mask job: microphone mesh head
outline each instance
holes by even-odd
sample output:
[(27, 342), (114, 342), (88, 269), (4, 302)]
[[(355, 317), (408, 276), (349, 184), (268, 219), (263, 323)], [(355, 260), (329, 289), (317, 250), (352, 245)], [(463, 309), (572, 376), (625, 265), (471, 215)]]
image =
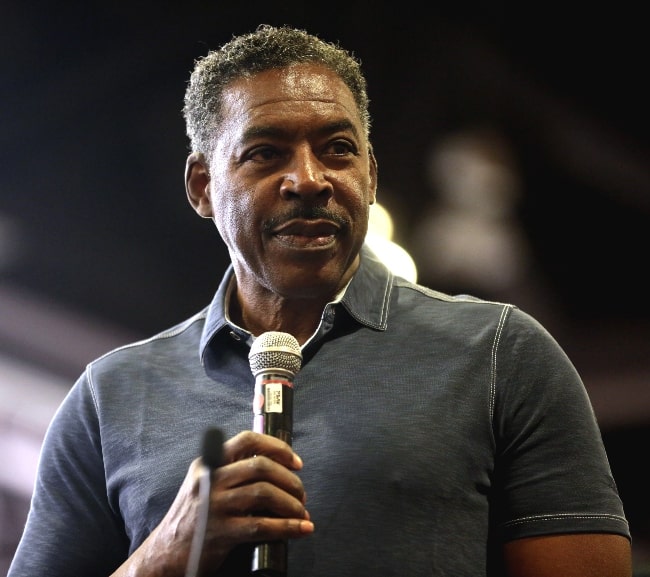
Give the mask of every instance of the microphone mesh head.
[(268, 371), (272, 369), (276, 369), (282, 372), (290, 373), (292, 377), (301, 369), (302, 357), (299, 343), (292, 335), (282, 332), (270, 331), (262, 334), (256, 338), (251, 347), (249, 354), (249, 359), (251, 370), (254, 376), (263, 371)]

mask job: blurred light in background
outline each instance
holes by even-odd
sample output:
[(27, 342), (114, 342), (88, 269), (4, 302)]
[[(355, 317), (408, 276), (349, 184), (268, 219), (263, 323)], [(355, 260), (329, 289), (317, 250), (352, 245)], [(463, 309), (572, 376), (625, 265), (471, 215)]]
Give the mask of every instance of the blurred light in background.
[(415, 263), (410, 254), (402, 247), (393, 241), (393, 233), (394, 229), (393, 220), (387, 209), (378, 203), (371, 206), (368, 232), (366, 238), (366, 243), (393, 273), (413, 282), (417, 282), (417, 271)]

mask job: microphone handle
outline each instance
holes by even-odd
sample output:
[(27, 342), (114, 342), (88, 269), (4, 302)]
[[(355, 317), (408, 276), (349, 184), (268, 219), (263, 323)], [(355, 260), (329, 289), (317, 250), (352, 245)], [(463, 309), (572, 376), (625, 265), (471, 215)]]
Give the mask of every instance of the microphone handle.
[[(280, 439), (291, 445), (292, 441), (293, 417), (293, 382), (285, 375), (280, 375), (267, 373), (258, 376), (255, 386), (254, 419), (254, 430)], [(258, 544), (254, 547), (252, 562), (252, 573), (257, 577), (285, 577), (287, 569), (288, 544), (286, 540)]]

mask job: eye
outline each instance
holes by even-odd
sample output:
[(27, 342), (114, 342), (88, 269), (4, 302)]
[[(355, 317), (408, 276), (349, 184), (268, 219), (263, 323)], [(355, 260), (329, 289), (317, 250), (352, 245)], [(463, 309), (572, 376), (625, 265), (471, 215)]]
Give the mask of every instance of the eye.
[(343, 157), (349, 155), (356, 155), (358, 151), (356, 145), (348, 140), (340, 139), (328, 143), (324, 150), (324, 154), (337, 157)]
[(245, 161), (259, 162), (262, 163), (272, 161), (282, 156), (280, 152), (277, 148), (270, 146), (266, 145), (264, 146), (258, 146), (254, 148), (247, 152), (244, 158)]

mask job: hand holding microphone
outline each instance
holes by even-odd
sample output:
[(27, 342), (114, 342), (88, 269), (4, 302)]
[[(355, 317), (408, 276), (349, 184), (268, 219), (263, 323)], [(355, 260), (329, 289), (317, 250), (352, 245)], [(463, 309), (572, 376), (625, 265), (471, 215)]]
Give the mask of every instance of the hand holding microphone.
[[(293, 379), (301, 367), (302, 355), (297, 340), (287, 333), (267, 332), (256, 339), (249, 354), (250, 367), (255, 378), (254, 409), (254, 419), (253, 428), (255, 432), (277, 438), (291, 446), (293, 429)], [(237, 485), (242, 481), (236, 481), (235, 467), (239, 467), (240, 458), (232, 455), (251, 455), (251, 450), (243, 447), (254, 439), (247, 439), (244, 431), (224, 444), (222, 432), (212, 427), (205, 432), (201, 449), (199, 496), (196, 524), (185, 574), (185, 577), (196, 577), (200, 574), (199, 567), (209, 561), (204, 558), (205, 539), (210, 515), (211, 492), (216, 491), (231, 490), (219, 483), (222, 488), (212, 487), (212, 470), (225, 465), (231, 472), (225, 476)], [(252, 572), (258, 577), (285, 577), (287, 567), (287, 539), (255, 544), (252, 562)], [(269, 442), (257, 437), (254, 441), (258, 448), (252, 451), (253, 455), (271, 456)], [(222, 529), (227, 529), (227, 515), (219, 523)], [(270, 512), (258, 510), (257, 514), (273, 516)], [(302, 527), (297, 534), (304, 534)], [(247, 469), (238, 469), (246, 474)]]
[[(242, 526), (249, 522), (260, 531), (260, 539), (267, 539), (269, 550), (262, 546), (260, 559), (269, 559), (254, 572), (259, 577), (283, 575), (277, 565), (270, 565), (270, 560), (278, 560), (276, 544), (280, 539), (297, 538), (310, 534), (314, 528), (301, 505), (304, 501), (304, 488), (295, 473), (301, 466), (300, 460), (283, 441), (266, 434), (260, 435), (249, 430), (241, 432), (222, 443), (221, 432), (210, 428), (204, 435), (200, 459), (195, 459), (170, 511), (161, 524), (163, 533), (168, 535), (165, 541), (156, 541), (152, 543), (156, 551), (171, 551), (175, 545), (188, 540), (178, 539), (178, 519), (188, 519), (188, 523), (193, 523), (191, 545), (185, 569), (185, 577), (197, 577), (220, 567), (235, 546), (250, 542), (250, 531), (242, 530)], [(247, 490), (247, 486), (258, 482), (271, 482), (274, 486), (271, 502), (265, 497), (268, 508), (256, 505), (256, 492)], [(256, 516), (267, 517), (262, 528)], [(240, 560), (250, 567), (250, 558)], [(286, 557), (280, 556), (280, 560), (286, 565)], [(261, 547), (257, 542), (252, 547)], [(146, 554), (157, 556), (156, 552)]]

